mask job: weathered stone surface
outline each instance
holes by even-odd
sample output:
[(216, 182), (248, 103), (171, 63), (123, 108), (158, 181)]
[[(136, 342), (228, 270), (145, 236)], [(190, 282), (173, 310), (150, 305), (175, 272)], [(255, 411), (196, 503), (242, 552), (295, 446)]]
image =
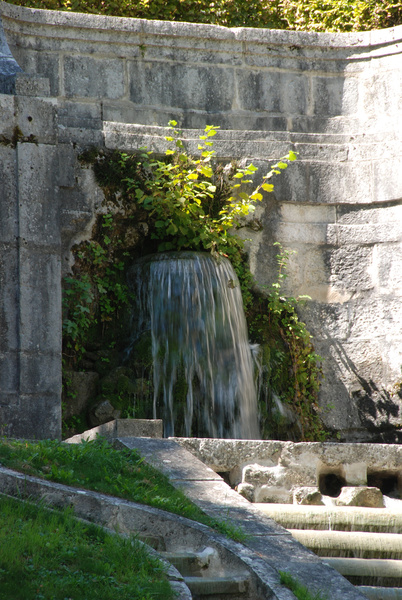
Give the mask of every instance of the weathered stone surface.
[(301, 505), (324, 505), (321, 492), (319, 491), (318, 487), (301, 487), (293, 490), (293, 503)]
[(240, 483), (236, 488), (237, 492), (242, 496), (248, 500), (248, 501), (253, 502), (255, 501), (255, 489), (253, 485), (249, 483)]
[(108, 399), (106, 399), (101, 401), (92, 407), (89, 414), (89, 418), (90, 424), (94, 427), (98, 426), (112, 420), (120, 418), (120, 411), (115, 409)]
[(300, 488), (314, 488), (324, 495), (338, 496), (342, 488), (352, 488), (361, 491), (376, 486), (382, 489), (385, 494), (397, 497), (402, 497), (402, 447), (398, 445), (376, 444), (320, 443), (299, 443), (271, 441), (252, 442), (239, 440), (223, 440), (174, 438), (178, 443), (199, 458), (207, 465), (220, 472), (229, 472), (231, 484), (239, 490), (244, 489), (247, 498), (255, 502), (293, 503), (294, 492)]
[[(298, 161), (275, 180), (275, 196), (269, 194), (258, 210), (259, 228), (244, 227), (241, 235), (246, 238), (252, 272), (260, 285), (270, 285), (276, 278), (276, 241), (299, 253), (290, 259), (283, 294), (309, 294), (314, 301), (300, 312), (314, 336), (317, 351), (326, 359), (320, 401), (326, 426), (346, 440), (399, 441), (402, 421), (402, 398), (397, 389), (402, 361), (401, 268), (401, 137), (396, 124), (401, 115), (399, 47), (402, 28), (364, 33), (336, 34), (226, 28), (204, 25), (109, 18), (83, 14), (37, 11), (1, 2), (0, 63), (0, 115), (0, 240), (10, 245), (1, 251), (6, 273), (22, 273), (26, 289), (38, 299), (37, 312), (44, 316), (42, 325), (33, 315), (32, 302), (21, 305), (21, 339), (33, 352), (39, 342), (40, 361), (53, 361), (60, 338), (58, 329), (53, 336), (50, 323), (59, 321), (60, 284), (58, 258), (61, 254), (63, 274), (71, 268), (71, 245), (89, 236), (103, 199), (90, 170), (82, 169), (77, 160), (80, 150), (91, 145), (129, 151), (143, 145), (163, 153), (166, 148), (164, 127), (173, 116), (183, 129), (189, 151), (196, 154), (198, 135), (211, 120), (222, 127), (214, 147), (219, 158), (251, 159), (260, 169), (254, 181), (259, 183), (268, 163), (292, 149), (299, 152)], [(17, 311), (11, 302), (18, 281), (8, 274), (0, 304), (7, 343), (19, 335)], [(53, 300), (38, 290), (42, 276), (51, 283)], [(18, 397), (18, 389), (8, 390), (17, 368), (11, 368), (6, 393)], [(139, 231), (135, 223), (126, 241), (129, 247)], [(14, 346), (3, 364), (20, 357)]]
[(384, 502), (383, 495), (378, 488), (368, 487), (363, 486), (359, 487), (349, 486), (351, 487), (343, 487), (339, 496), (336, 500), (336, 504), (339, 506), (362, 506), (372, 508), (384, 508)]
[(67, 440), (68, 443), (79, 443), (84, 440), (88, 441), (96, 439), (97, 435), (113, 440), (117, 438), (134, 437), (163, 438), (163, 424), (162, 420), (156, 419), (120, 419), (118, 418), (86, 431), (80, 434), (75, 435)]
[[(292, 502), (292, 491), (285, 485), (261, 485), (255, 492), (254, 496), (257, 503), (273, 503), (288, 504)], [(290, 480), (288, 480), (288, 484), (290, 484)]]
[(63, 415), (67, 419), (74, 415), (78, 415), (87, 408), (89, 402), (96, 394), (97, 384), (99, 380), (99, 374), (95, 372), (84, 372), (66, 371), (64, 375), (67, 387), (67, 398), (65, 399)]

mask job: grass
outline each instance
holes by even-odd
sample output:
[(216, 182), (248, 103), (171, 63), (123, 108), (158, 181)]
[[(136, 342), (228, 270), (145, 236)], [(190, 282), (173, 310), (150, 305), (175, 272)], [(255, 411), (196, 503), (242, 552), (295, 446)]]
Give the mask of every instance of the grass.
[(134, 538), (124, 538), (106, 532), (96, 525), (84, 523), (74, 518), (69, 510), (58, 512), (0, 495), (0, 600), (116, 600), (149, 600), (158, 599), (171, 600), (175, 597), (166, 576), (163, 564), (148, 553), (142, 544)]
[(73, 445), (51, 440), (33, 442), (19, 441), (3, 439), (0, 443), (0, 462), (5, 466), (23, 473), (72, 486), (88, 489), (126, 499), (168, 511), (207, 525), (237, 541), (244, 541), (245, 535), (241, 529), (227, 521), (214, 519), (208, 516), (182, 493), (171, 485), (167, 477), (146, 463), (136, 451), (121, 449), (117, 450), (104, 438)]
[(323, 596), (320, 591), (313, 594), (309, 591), (307, 587), (303, 585), (293, 577), (290, 573), (283, 571), (279, 571), (281, 584), (285, 585), (289, 589), (291, 590), (298, 600), (327, 600), (327, 596)]

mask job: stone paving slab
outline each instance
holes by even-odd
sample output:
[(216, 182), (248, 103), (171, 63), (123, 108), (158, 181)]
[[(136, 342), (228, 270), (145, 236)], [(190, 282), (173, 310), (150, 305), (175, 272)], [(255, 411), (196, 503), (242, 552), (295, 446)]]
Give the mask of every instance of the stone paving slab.
[(146, 460), (148, 462), (167, 475), (171, 481), (179, 480), (192, 481), (223, 481), (220, 476), (185, 449), (180, 447), (175, 442), (165, 439), (161, 440), (159, 439), (124, 437), (120, 436), (115, 443), (117, 446), (120, 442), (125, 447), (138, 450)]

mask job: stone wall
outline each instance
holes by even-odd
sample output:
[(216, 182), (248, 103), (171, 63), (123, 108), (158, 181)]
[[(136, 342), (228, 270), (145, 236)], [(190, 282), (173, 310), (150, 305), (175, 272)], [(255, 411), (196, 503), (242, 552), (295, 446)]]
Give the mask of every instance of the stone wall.
[(255, 441), (172, 438), (215, 471), (224, 475), (233, 487), (244, 485), (242, 492), (251, 500), (259, 502), (292, 503), (294, 491), (303, 487), (318, 488), (322, 494), (335, 497), (340, 494), (342, 487), (376, 487), (390, 497), (401, 499), (402, 495), (402, 472), (401, 468), (402, 450), (400, 445), (356, 443), (296, 443), (273, 440)]
[(247, 239), (252, 269), (260, 285), (268, 285), (276, 277), (275, 242), (297, 252), (290, 261), (286, 293), (311, 295), (312, 300), (302, 312), (324, 359), (325, 378), (320, 396), (327, 424), (346, 440), (397, 439), (402, 419), (396, 385), (401, 379), (402, 351), (402, 199), (401, 138), (401, 28), (355, 34), (317, 34), (124, 19), (28, 9), (0, 2), (0, 10), (6, 39), (0, 35), (0, 188), (1, 276), (0, 406), (4, 431), (26, 436), (27, 421), (34, 424), (30, 436), (59, 435), (60, 357), (60, 273), (69, 270), (71, 244), (87, 236), (103, 198), (90, 170), (82, 168), (76, 158), (82, 149), (92, 145), (130, 150), (145, 144), (159, 152), (164, 149), (163, 128), (171, 117), (179, 121), (190, 150), (206, 123), (222, 127), (214, 147), (221, 158), (252, 159), (263, 175), (268, 159), (279, 158), (291, 149), (299, 152), (299, 159), (276, 181), (275, 190), (258, 209), (257, 217), (263, 226), (258, 232), (246, 224), (241, 233)]

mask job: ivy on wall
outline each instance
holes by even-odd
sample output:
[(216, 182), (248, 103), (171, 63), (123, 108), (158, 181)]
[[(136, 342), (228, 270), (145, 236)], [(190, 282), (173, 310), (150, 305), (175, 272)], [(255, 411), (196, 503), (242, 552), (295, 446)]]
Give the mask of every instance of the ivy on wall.
[[(315, 352), (310, 335), (297, 314), (297, 304), (304, 299), (284, 297), (281, 291), (289, 253), (278, 247), (278, 277), (266, 294), (256, 291), (241, 241), (236, 235), (236, 227), (253, 212), (255, 203), (263, 199), (263, 192), (272, 192), (273, 186), (270, 180), (297, 158), (293, 151), (272, 165), (257, 188), (249, 191), (256, 168), (251, 164), (242, 168), (235, 164), (223, 165), (214, 158), (213, 141), (218, 129), (209, 125), (200, 137), (198, 146), (199, 158), (193, 158), (187, 153), (173, 120), (168, 138), (172, 146), (163, 157), (157, 157), (144, 148), (132, 154), (91, 150), (81, 155), (81, 161), (93, 167), (98, 182), (105, 192), (107, 212), (99, 216), (91, 239), (74, 248), (75, 262), (72, 275), (64, 280), (64, 355), (66, 369), (83, 370), (96, 350), (100, 359), (93, 367), (100, 373), (99, 398), (111, 398), (115, 406), (123, 411), (123, 416), (152, 417), (152, 361), (150, 357), (149, 340), (141, 338), (135, 345), (128, 339), (127, 328), (131, 298), (126, 278), (126, 270), (135, 258), (152, 252), (175, 250), (199, 250), (229, 257), (237, 273), (242, 290), (251, 341), (260, 345), (260, 420), (263, 437), (305, 440), (319, 440), (325, 437), (317, 401), (321, 373), (320, 358)], [(132, 348), (130, 357), (121, 360), (128, 345)], [(111, 377), (110, 370), (115, 372), (116, 378)]]
[(210, 23), (230, 27), (247, 27), (336, 32), (361, 31), (391, 27), (402, 24), (402, 3), (398, 0), (318, 0), (106, 0), (10, 0), (11, 3), (27, 7), (66, 11), (70, 11), (138, 18), (201, 23)]

